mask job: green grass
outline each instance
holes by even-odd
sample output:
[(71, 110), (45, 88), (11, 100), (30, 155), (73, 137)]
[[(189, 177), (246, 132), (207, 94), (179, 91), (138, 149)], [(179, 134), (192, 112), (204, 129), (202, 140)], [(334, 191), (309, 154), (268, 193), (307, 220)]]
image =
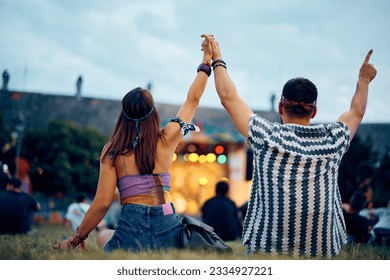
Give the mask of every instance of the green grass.
[[(40, 226), (35, 226), (31, 234), (27, 235), (0, 235), (0, 259), (3, 260), (214, 260), (218, 259), (229, 260), (306, 260), (314, 258), (300, 258), (283, 255), (257, 254), (250, 256), (245, 256), (245, 248), (237, 241), (228, 243), (234, 250), (234, 254), (222, 254), (206, 252), (195, 252), (187, 250), (172, 250), (156, 252), (144, 252), (136, 254), (122, 251), (118, 251), (110, 253), (106, 253), (98, 249), (95, 243), (96, 233), (92, 233), (86, 241), (86, 248), (83, 252), (81, 249), (69, 250), (54, 250), (53, 246), (63, 235), (70, 236), (71, 232), (66, 232), (62, 226), (54, 225), (42, 225)], [(361, 244), (356, 246), (345, 245), (338, 256), (332, 258), (332, 260), (390, 260), (390, 248)], [(320, 260), (323, 258), (315, 258), (315, 260)]]

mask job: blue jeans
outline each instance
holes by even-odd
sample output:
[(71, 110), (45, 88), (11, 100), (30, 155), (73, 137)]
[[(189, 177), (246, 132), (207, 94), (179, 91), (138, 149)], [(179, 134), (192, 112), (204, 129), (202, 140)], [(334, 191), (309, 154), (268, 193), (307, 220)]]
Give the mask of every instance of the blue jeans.
[(147, 250), (156, 250), (170, 248), (180, 248), (180, 227), (179, 218), (176, 214), (172, 203), (159, 206), (149, 206), (134, 204), (125, 204), (121, 210), (118, 223), (114, 234), (111, 240), (108, 241), (104, 248), (104, 250), (108, 252), (119, 249), (124, 250), (128, 250), (136, 252)]

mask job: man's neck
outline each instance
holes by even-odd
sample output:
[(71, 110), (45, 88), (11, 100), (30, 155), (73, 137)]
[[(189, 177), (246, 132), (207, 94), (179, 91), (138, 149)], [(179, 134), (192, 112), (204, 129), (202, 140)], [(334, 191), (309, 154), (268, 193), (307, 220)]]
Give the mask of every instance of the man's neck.
[(293, 124), (305, 126), (310, 126), (310, 119), (299, 118), (295, 118), (283, 117), (282, 120), (283, 124)]

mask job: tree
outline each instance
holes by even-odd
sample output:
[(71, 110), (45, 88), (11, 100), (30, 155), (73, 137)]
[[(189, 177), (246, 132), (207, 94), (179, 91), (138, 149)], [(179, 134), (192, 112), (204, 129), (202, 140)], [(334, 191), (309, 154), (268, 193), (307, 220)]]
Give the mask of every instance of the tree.
[(384, 155), (381, 161), (379, 168), (375, 172), (373, 176), (372, 182), (373, 194), (373, 199), (374, 207), (386, 207), (390, 199), (390, 149)]
[(10, 146), (11, 140), (12, 140), (11, 135), (8, 129), (5, 125), (3, 119), (3, 114), (1, 108), (0, 111), (0, 169), (0, 191), (2, 191), (6, 189), (7, 181), (7, 177), (3, 172), (3, 164), (7, 164), (8, 166), (10, 159), (10, 150), (11, 144)]
[(7, 145), (8, 144), (12, 141), (11, 134), (9, 130), (5, 125), (3, 119), (3, 113), (1, 109), (0, 110), (0, 154), (1, 156), (0, 161), (5, 162), (5, 158), (6, 150), (8, 150)]
[(372, 142), (370, 138), (363, 142), (356, 134), (351, 142), (348, 150), (342, 159), (339, 170), (338, 184), (339, 184), (341, 196), (343, 202), (348, 202), (354, 191), (357, 190), (360, 184), (367, 179), (369, 179), (373, 176), (374, 172), (374, 168), (376, 160), (376, 154), (372, 150)]
[(80, 191), (83, 191), (91, 194), (95, 192), (98, 178), (99, 168), (99, 157), (102, 149), (108, 138), (92, 126), (82, 127), (76, 123), (60, 120), (56, 120), (49, 123), (44, 131), (29, 130), (26, 134), (23, 146), (22, 155), (32, 164), (31, 173), (31, 181), (34, 191), (40, 191), (47, 194), (52, 194), (56, 192), (63, 192), (72, 195)]

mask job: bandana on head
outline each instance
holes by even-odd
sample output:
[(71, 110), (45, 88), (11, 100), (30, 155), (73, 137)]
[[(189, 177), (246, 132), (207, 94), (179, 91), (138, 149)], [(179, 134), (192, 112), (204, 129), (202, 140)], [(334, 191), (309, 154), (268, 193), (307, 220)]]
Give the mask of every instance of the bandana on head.
[(297, 106), (301, 106), (303, 108), (307, 111), (311, 111), (316, 105), (317, 103), (318, 102), (314, 101), (310, 103), (306, 103), (302, 101), (295, 101), (286, 99), (284, 96), (282, 96), (280, 102), (284, 107), (288, 108)]
[(130, 117), (125, 113), (123, 109), (122, 110), (123, 114), (128, 120), (136, 122), (135, 123), (135, 127), (137, 131), (137, 135), (133, 144), (133, 150), (135, 150), (136, 146), (137, 146), (140, 134), (139, 122), (145, 119), (151, 115), (151, 114), (154, 110), (154, 105), (149, 112), (144, 116), (140, 118), (132, 118)]

